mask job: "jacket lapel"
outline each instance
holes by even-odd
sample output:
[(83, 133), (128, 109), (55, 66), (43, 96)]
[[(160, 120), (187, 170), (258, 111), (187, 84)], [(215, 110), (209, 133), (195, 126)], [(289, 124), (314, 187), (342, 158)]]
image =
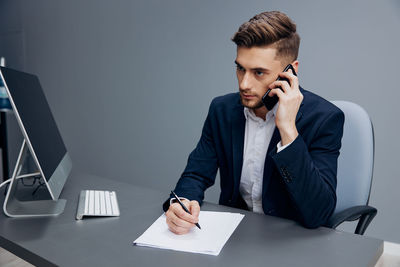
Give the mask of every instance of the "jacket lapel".
[(265, 195), (268, 187), (269, 182), (271, 178), (274, 166), (272, 157), (270, 156), (275, 153), (276, 153), (277, 145), (281, 139), (280, 134), (278, 128), (275, 128), (274, 132), (269, 145), (268, 147), (267, 154), (265, 160), (264, 166), (263, 183), (262, 188), (263, 186), (262, 193), (262, 197), (263, 201), (265, 199)]
[(297, 125), (298, 120), (299, 121), (303, 114), (302, 111), (303, 101), (300, 106), (299, 110), (296, 116), (296, 121), (295, 121)]
[(232, 139), (233, 167), (234, 189), (233, 191), (234, 193), (233, 199), (237, 199), (236, 198), (239, 192), (239, 187), (240, 181), (243, 162), (244, 139), (245, 133), (245, 118), (243, 108), (239, 99), (239, 103), (234, 108), (232, 115)]

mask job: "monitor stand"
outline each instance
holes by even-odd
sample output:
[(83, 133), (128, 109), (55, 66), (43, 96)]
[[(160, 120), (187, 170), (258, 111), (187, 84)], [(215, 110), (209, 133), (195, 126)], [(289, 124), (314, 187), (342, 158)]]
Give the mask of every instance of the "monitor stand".
[(49, 216), (53, 216), (61, 214), (64, 210), (66, 202), (66, 199), (50, 200), (45, 200), (23, 201), (18, 200), (16, 196), (17, 189), (18, 179), (36, 176), (42, 176), (40, 172), (32, 173), (28, 174), (20, 175), (22, 168), (26, 158), (26, 155), (29, 150), (24, 138), (19, 154), (13, 173), (3, 206), (3, 210), (6, 215), (10, 217), (28, 217)]

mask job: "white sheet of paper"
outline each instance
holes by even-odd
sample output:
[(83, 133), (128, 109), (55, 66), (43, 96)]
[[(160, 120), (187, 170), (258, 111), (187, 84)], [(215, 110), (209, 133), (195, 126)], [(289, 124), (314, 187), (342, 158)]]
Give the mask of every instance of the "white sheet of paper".
[(163, 214), (138, 238), (133, 242), (134, 245), (143, 246), (180, 251), (213, 255), (217, 256), (220, 252), (227, 241), (242, 220), (245, 215), (237, 213), (221, 212), (201, 211), (199, 215), (199, 222), (201, 229), (193, 227), (189, 233), (185, 235), (176, 235), (169, 230), (166, 221), (166, 216)]

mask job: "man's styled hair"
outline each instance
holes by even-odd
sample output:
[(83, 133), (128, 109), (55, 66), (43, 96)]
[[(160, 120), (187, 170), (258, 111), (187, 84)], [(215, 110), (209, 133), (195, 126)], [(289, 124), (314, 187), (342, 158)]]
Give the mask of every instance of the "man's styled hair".
[(300, 38), (296, 31), (296, 24), (284, 13), (277, 11), (268, 11), (256, 15), (247, 22), (242, 24), (232, 38), (232, 40), (237, 46), (242, 47), (264, 46), (271, 45), (277, 49), (277, 53), (276, 56), (287, 62), (291, 62), (297, 59), (300, 42)]

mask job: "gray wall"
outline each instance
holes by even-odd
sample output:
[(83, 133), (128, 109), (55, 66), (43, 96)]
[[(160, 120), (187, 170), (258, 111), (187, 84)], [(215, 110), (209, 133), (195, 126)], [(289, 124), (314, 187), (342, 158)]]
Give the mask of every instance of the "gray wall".
[[(76, 169), (161, 190), (167, 195), (169, 189), (173, 187), (184, 167), (189, 153), (197, 142), (209, 103), (213, 97), (237, 90), (234, 69), (235, 45), (229, 40), (240, 24), (255, 14), (265, 10), (282, 10), (295, 20), (302, 38), (299, 75), (302, 86), (328, 99), (348, 100), (358, 103), (368, 111), (375, 125), (376, 145), (375, 173), (370, 203), (380, 211), (365, 234), (400, 243), (400, 232), (396, 228), (400, 224), (399, 203), (400, 171), (397, 166), (400, 147), (398, 140), (399, 124), (398, 113), (399, 86), (397, 80), (400, 40), (400, 2), (396, 0), (378, 1), (292, 1), (193, 1), (179, 0), (122, 1), (76, 0), (66, 1), (44, 0), (30, 1), (0, 0), (1, 14), (13, 22), (23, 34), (25, 58), (21, 68), (39, 76)], [(207, 194), (208, 200), (217, 201), (218, 185)], [(0, 28), (2, 32), (7, 31), (8, 23), (4, 23)]]
[[(25, 60), (24, 33), (22, 32), (21, 7), (20, 1), (4, 1), (0, 0), (0, 57), (4, 55), (7, 59), (6, 65), (18, 69), (24, 69), (25, 65)], [(12, 171), (18, 155), (19, 149), (22, 143), (23, 138), (21, 133), (19, 130), (19, 126), (13, 113), (7, 113), (6, 118), (8, 146), (9, 153), (8, 154), (10, 164), (9, 169), (10, 174), (7, 178), (11, 176)], [(1, 181), (4, 178), (1, 172)]]

